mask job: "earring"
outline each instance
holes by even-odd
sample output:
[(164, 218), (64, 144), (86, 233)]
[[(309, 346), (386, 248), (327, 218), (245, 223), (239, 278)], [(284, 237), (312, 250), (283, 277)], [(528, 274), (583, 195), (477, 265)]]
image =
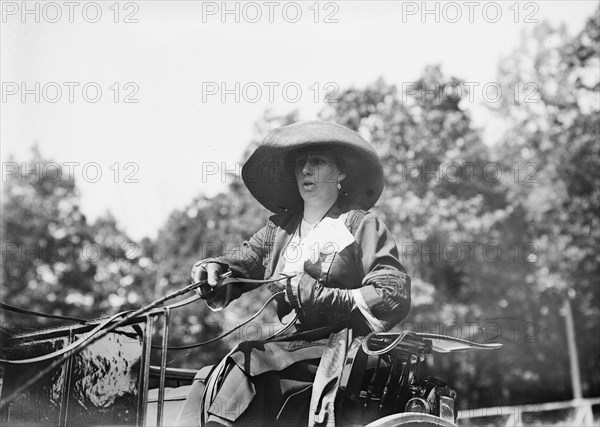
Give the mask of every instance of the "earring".
[(341, 190), (341, 184), (339, 180), (337, 183), (337, 189), (340, 190)]

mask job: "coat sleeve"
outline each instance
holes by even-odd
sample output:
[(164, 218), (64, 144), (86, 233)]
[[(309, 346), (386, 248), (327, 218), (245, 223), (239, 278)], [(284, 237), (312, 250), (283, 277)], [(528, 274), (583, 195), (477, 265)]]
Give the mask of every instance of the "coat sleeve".
[[(263, 244), (267, 227), (263, 227), (248, 240), (235, 247), (226, 254), (222, 256), (203, 260), (202, 263), (217, 262), (222, 264), (232, 271), (232, 277), (255, 279), (259, 280), (264, 278), (265, 268), (263, 264)], [(218, 311), (224, 308), (232, 301), (238, 298), (244, 293), (257, 288), (259, 285), (251, 284), (233, 283), (225, 286), (216, 291), (215, 297), (206, 300), (207, 305), (214, 311)]]
[(411, 285), (410, 278), (400, 261), (396, 242), (390, 231), (380, 219), (373, 214), (368, 213), (363, 220), (356, 233), (355, 237), (361, 249), (361, 260), (365, 274), (360, 288), (352, 291), (357, 306), (373, 330), (378, 331), (387, 330), (397, 324), (408, 314), (411, 300)]
[(349, 318), (352, 311), (358, 310), (371, 329), (375, 331), (389, 330), (407, 315), (410, 305), (410, 279), (399, 260), (397, 245), (391, 233), (380, 219), (373, 214), (367, 213), (356, 231), (355, 236), (362, 270), (365, 274), (359, 289), (342, 289), (326, 287), (322, 281), (313, 279), (305, 274), (297, 285), (286, 285), (286, 298), (292, 306), (310, 316), (311, 312), (324, 314), (339, 320), (345, 315)]

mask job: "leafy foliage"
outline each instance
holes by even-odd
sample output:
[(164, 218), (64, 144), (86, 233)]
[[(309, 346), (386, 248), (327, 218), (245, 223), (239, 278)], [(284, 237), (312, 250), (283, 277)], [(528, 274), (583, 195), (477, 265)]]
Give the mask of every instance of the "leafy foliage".
[[(526, 219), (525, 232), (539, 248), (535, 270), (527, 278), (528, 285), (535, 288), (534, 293), (541, 302), (527, 307), (550, 332), (545, 347), (547, 355), (555, 351), (550, 347), (564, 341), (563, 327), (551, 321), (564, 298), (572, 298), (582, 370), (594, 374), (583, 376), (584, 393), (596, 395), (600, 392), (600, 374), (598, 370), (598, 356), (600, 352), (600, 290), (597, 285), (600, 268), (600, 230), (597, 225), (600, 209), (600, 79), (598, 72), (600, 61), (600, 23), (597, 14), (586, 22), (585, 29), (573, 39), (569, 39), (564, 28), (553, 28), (546, 23), (541, 24), (513, 55), (505, 61), (500, 69), (501, 81), (535, 82), (538, 90), (537, 102), (514, 105), (503, 103), (498, 109), (498, 115), (504, 119), (507, 130), (498, 148), (498, 157), (516, 163), (533, 165), (536, 172), (536, 187), (515, 185), (509, 186), (511, 206)], [(536, 369), (551, 368), (552, 361), (547, 360)]]
[[(115, 218), (108, 214), (91, 225), (79, 209), (79, 196), (73, 177), (66, 174), (54, 174), (48, 166), (56, 163), (42, 157), (38, 150), (34, 149), (32, 159), (26, 164), (19, 165), (19, 172), (7, 174), (7, 181), (3, 191), (2, 218), (2, 300), (13, 305), (37, 311), (66, 316), (93, 318), (112, 314), (137, 307), (152, 296), (148, 291), (154, 280), (153, 243), (147, 239), (139, 243), (134, 242), (118, 229)], [(4, 324), (15, 323), (22, 327), (24, 319), (20, 317), (13, 319), (9, 315)], [(40, 318), (39, 322), (48, 323), (46, 319)]]

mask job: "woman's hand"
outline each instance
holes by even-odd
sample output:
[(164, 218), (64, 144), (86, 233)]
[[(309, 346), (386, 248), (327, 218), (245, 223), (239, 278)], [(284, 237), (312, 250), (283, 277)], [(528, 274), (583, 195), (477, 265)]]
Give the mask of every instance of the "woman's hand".
[(194, 284), (195, 283), (206, 281), (208, 285), (204, 284), (195, 290), (201, 297), (205, 297), (217, 287), (221, 285), (223, 280), (221, 276), (228, 267), (223, 264), (216, 262), (199, 261), (193, 266), (191, 273), (191, 278)]

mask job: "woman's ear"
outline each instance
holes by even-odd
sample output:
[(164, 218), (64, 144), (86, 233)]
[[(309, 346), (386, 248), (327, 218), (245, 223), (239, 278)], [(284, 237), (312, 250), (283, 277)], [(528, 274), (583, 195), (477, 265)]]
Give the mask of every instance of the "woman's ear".
[(346, 174), (342, 172), (340, 172), (338, 176), (338, 181), (341, 181), (345, 179), (346, 178)]

